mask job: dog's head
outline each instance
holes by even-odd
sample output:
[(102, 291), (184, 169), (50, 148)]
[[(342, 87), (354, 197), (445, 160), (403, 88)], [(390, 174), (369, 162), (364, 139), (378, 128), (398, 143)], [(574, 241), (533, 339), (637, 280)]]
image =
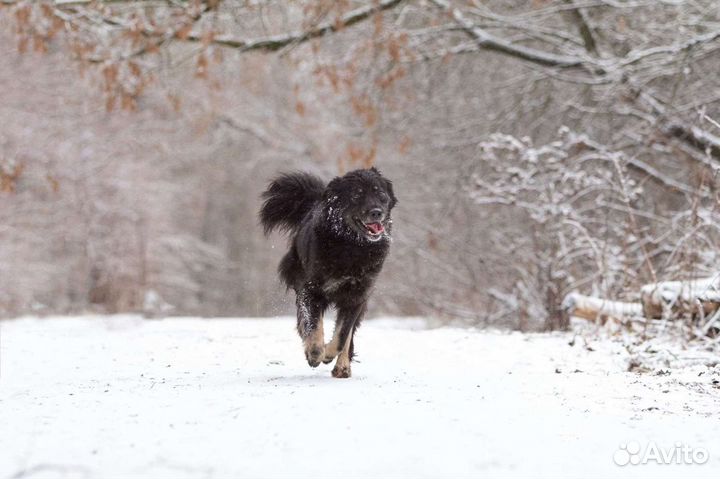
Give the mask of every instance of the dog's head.
[(331, 224), (334, 231), (338, 234), (352, 236), (361, 241), (375, 242), (390, 238), (392, 222), (391, 217), (391, 211), (397, 202), (391, 181), (383, 177), (375, 167), (368, 169), (363, 169), (352, 171), (341, 177), (337, 177), (330, 182), (325, 191), (324, 198), (327, 217)]

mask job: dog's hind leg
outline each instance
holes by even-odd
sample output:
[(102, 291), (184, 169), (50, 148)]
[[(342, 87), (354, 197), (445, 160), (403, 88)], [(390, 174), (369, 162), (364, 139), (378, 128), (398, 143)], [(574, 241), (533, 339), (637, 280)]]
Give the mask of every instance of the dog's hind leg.
[(351, 353), (353, 338), (355, 332), (366, 310), (366, 303), (363, 303), (349, 307), (342, 307), (338, 308), (338, 324), (342, 320), (338, 336), (338, 342), (340, 349), (335, 366), (332, 371), (332, 376), (336, 378), (349, 378), (351, 375)]
[(327, 301), (319, 294), (313, 292), (309, 289), (303, 288), (297, 295), (296, 301), (297, 305), (297, 326), (298, 332), (303, 341), (304, 348), (306, 359), (311, 367), (317, 367), (324, 358), (325, 354), (323, 323), (323, 315), (327, 307)]

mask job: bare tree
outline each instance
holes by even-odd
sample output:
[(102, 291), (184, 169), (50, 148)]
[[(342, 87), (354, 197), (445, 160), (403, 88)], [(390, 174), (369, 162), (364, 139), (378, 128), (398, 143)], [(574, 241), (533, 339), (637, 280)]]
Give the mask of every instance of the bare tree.
[[(716, 54), (720, 44), (720, 18), (714, 1), (508, 0), (500, 2), (440, 0), (309, 1), (61, 1), (32, 2), (3, 0), (20, 51), (36, 50), (54, 58), (66, 53), (84, 70), (108, 111), (120, 109), (182, 117), (182, 128), (205, 127), (204, 144), (158, 133), (138, 149), (138, 176), (145, 176), (151, 156), (143, 151), (161, 142), (170, 145), (151, 184), (158, 193), (158, 210), (149, 214), (144, 203), (109, 215), (101, 208), (83, 206), (83, 237), (102, 242), (134, 234), (137, 246), (102, 246), (103, 255), (115, 250), (121, 262), (102, 267), (117, 275), (129, 267), (132, 305), (140, 304), (148, 290), (158, 290), (182, 311), (235, 313), (273, 283), (255, 280), (271, 274), (271, 255), (252, 228), (257, 180), (277, 167), (308, 167), (326, 175), (375, 162), (395, 178), (401, 192), (396, 245), (386, 282), (379, 286), (384, 310), (408, 314), (433, 313), (522, 328), (562, 327), (561, 298), (572, 289), (624, 298), (641, 283), (702, 275), (716, 262), (720, 119)], [(7, 197), (24, 198), (29, 212), (39, 199), (22, 184), (35, 169), (6, 146), (3, 175)], [(121, 174), (107, 171), (104, 181), (95, 179), (87, 198), (101, 197), (106, 189), (133, 197)], [(283, 310), (264, 300), (248, 309), (258, 314)], [(189, 145), (203, 161), (183, 155), (181, 145)], [(189, 188), (193, 200), (171, 209)], [(24, 310), (32, 300), (3, 299)], [(93, 281), (92, 265), (79, 275)], [(148, 126), (172, 120), (148, 117)], [(13, 205), (10, 215), (24, 214), (19, 203)], [(28, 141), (19, 132), (12, 142)], [(27, 228), (16, 223), (15, 235)]]

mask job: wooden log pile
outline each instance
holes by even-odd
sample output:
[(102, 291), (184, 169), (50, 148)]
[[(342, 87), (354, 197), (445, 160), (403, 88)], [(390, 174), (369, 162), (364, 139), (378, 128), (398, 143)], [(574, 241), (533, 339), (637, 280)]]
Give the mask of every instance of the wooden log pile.
[(689, 315), (707, 316), (712, 314), (720, 308), (720, 272), (713, 277), (688, 281), (669, 281), (646, 285), (641, 288), (640, 295), (644, 315), (646, 318), (657, 319), (667, 317), (677, 317)]
[(565, 298), (562, 306), (564, 311), (571, 316), (579, 317), (584, 319), (593, 320), (599, 320), (604, 323), (606, 319), (611, 318), (618, 319), (640, 317), (643, 315), (643, 309), (640, 303), (613, 301), (591, 296), (582, 295), (578, 293), (570, 293)]
[(610, 317), (621, 322), (644, 321), (656, 319), (671, 319), (690, 318), (697, 319), (705, 335), (712, 328), (720, 328), (720, 272), (710, 277), (694, 280), (661, 282), (645, 285), (639, 289), (640, 302), (627, 302), (613, 301), (601, 298), (573, 293), (568, 294), (563, 301), (563, 310), (565, 314), (603, 323)]

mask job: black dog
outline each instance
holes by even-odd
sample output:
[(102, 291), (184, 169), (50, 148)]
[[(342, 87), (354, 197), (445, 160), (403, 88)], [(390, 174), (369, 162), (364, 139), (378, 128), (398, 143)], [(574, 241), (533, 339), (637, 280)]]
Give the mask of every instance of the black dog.
[[(297, 329), (303, 341), (307, 361), (312, 368), (338, 358), (331, 375), (337, 378), (350, 378), (354, 346), (353, 336), (363, 317), (371, 289), (382, 267), (390, 247), (392, 222), (390, 212), (397, 202), (391, 182), (383, 177), (377, 169), (356, 170), (334, 179), (326, 186), (318, 177), (304, 173), (283, 174), (272, 181), (261, 197), (265, 200), (260, 212), (260, 218), (266, 234), (277, 228), (292, 234), (290, 249), (280, 262), (279, 273), (285, 284), (296, 291), (297, 317)], [(337, 307), (337, 317), (333, 338), (328, 344), (324, 344), (322, 315), (331, 304)]]

